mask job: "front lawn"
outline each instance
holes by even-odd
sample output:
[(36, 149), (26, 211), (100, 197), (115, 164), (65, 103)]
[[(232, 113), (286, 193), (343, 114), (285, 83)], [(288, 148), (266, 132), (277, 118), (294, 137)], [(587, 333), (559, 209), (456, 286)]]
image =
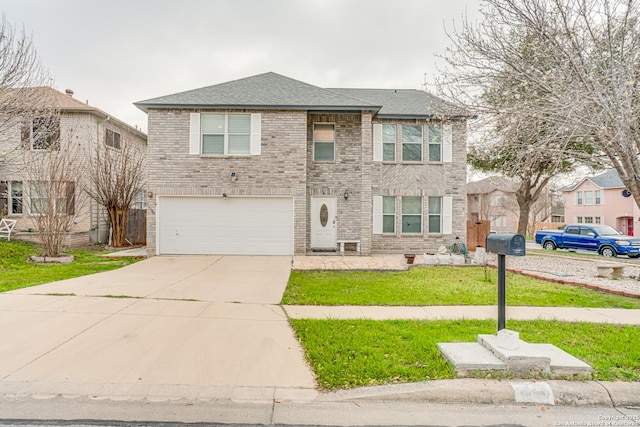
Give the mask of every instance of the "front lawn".
[(31, 255), (39, 254), (38, 246), (30, 243), (15, 241), (8, 242), (2, 238), (0, 242), (0, 292), (23, 288), (40, 284), (101, 272), (116, 269), (130, 264), (138, 260), (129, 257), (121, 258), (103, 258), (99, 255), (107, 252), (84, 250), (71, 250), (66, 252), (76, 257), (72, 264), (63, 265), (51, 263), (46, 265), (27, 261)]
[[(488, 268), (489, 280), (485, 277), (485, 269), (481, 267), (417, 267), (406, 271), (383, 272), (377, 271), (292, 271), (282, 303), (289, 305), (385, 305), (394, 306), (457, 305), (497, 305), (497, 270)], [(640, 308), (640, 299), (623, 297), (579, 287), (552, 283), (513, 273), (507, 271), (507, 305), (518, 306), (575, 307), (610, 308)]]
[[(336, 389), (385, 384), (455, 378), (455, 373), (435, 345), (439, 342), (476, 342), (478, 334), (493, 334), (497, 331), (495, 321), (487, 320), (425, 321), (396, 320), (390, 321), (355, 320), (291, 320), (291, 323), (304, 348), (308, 359), (317, 377), (318, 384), (324, 389)], [(532, 343), (551, 343), (591, 365), (594, 370), (592, 379), (604, 381), (640, 381), (640, 337), (635, 326), (626, 326), (537, 320), (533, 321), (508, 321), (508, 327), (519, 332), (522, 339)], [(475, 373), (480, 377), (485, 377), (488, 373)]]

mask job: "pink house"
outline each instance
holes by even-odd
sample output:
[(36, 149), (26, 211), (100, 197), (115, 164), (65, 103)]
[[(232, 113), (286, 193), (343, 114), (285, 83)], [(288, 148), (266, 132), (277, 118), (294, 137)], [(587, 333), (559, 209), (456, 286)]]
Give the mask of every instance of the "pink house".
[(575, 184), (562, 189), (565, 201), (565, 218), (568, 223), (605, 224), (613, 227), (624, 234), (634, 235), (634, 231), (640, 234), (640, 223), (640, 210), (634, 199), (621, 181), (616, 171), (612, 169), (597, 176), (583, 178)]

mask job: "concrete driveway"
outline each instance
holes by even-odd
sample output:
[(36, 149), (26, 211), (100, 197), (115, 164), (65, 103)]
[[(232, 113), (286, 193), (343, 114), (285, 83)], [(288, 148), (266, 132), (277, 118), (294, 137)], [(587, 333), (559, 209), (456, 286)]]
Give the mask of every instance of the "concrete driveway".
[(230, 398), (239, 397), (272, 398), (275, 390), (313, 393), (315, 385), (313, 377), (279, 303), (289, 275), (292, 257), (196, 256), (156, 257), (113, 271), (38, 286), (0, 294), (0, 372), (0, 393), (15, 394), (101, 396), (115, 398)]

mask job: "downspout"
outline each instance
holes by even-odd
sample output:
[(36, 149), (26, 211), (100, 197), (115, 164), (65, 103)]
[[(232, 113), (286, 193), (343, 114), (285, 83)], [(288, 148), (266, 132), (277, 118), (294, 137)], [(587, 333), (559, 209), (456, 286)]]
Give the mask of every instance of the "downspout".
[[(92, 200), (92, 204), (95, 203), (96, 205), (96, 227), (97, 241), (100, 241), (101, 232), (101, 228), (100, 226), (101, 222), (100, 217), (100, 207), (96, 200)], [(96, 133), (96, 143), (95, 148), (96, 152), (95, 152), (97, 158), (97, 151), (100, 143), (100, 133), (101, 135), (100, 129), (106, 122), (110, 121), (110, 116), (107, 115), (102, 121), (98, 122)], [(109, 241), (106, 243), (108, 244), (111, 242)]]

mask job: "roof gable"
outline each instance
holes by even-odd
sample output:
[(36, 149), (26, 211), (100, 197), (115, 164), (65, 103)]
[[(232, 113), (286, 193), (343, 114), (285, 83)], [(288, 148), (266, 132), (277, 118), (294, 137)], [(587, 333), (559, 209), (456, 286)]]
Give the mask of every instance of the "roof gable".
[(138, 102), (134, 104), (145, 112), (149, 108), (250, 108), (325, 109), (337, 109), (350, 110), (359, 109), (378, 110), (381, 106), (377, 105), (343, 94), (315, 86), (274, 73), (270, 72), (254, 76), (206, 87)]
[(583, 184), (587, 180), (591, 181), (597, 186), (603, 189), (616, 188), (624, 188), (625, 186), (619, 177), (618, 173), (615, 169), (611, 169), (599, 175), (591, 177), (585, 177), (573, 184), (565, 187), (560, 190), (567, 192), (573, 191)]

